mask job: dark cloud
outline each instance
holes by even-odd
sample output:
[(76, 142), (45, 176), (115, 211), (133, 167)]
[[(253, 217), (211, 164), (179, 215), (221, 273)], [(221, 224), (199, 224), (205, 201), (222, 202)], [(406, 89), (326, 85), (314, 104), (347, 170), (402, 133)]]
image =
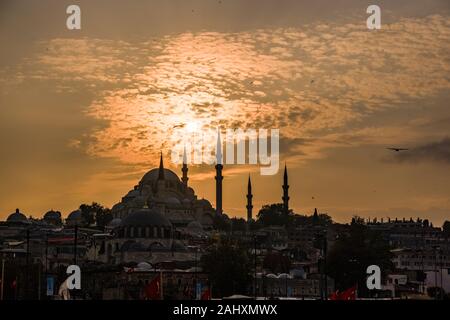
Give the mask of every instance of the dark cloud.
[(395, 159), (400, 162), (412, 162), (414, 163), (426, 161), (432, 161), (450, 164), (450, 138), (446, 137), (442, 141), (425, 144), (416, 148), (411, 149), (407, 151), (396, 154)]

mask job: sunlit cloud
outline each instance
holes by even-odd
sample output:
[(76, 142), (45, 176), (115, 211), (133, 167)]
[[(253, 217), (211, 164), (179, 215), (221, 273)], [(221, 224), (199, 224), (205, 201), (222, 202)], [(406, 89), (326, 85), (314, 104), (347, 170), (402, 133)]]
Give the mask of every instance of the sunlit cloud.
[[(399, 132), (400, 128), (369, 127), (350, 131), (349, 125), (363, 122), (377, 112), (392, 108), (406, 108), (404, 102), (426, 98), (450, 87), (450, 18), (435, 15), (424, 18), (407, 19), (385, 26), (381, 32), (369, 32), (362, 24), (314, 24), (302, 29), (292, 28), (263, 29), (235, 33), (201, 32), (170, 35), (140, 43), (95, 39), (58, 39), (39, 43), (42, 52), (32, 60), (34, 67), (21, 77), (60, 79), (61, 90), (71, 82), (80, 82), (96, 90), (95, 98), (85, 111), (87, 116), (105, 121), (105, 125), (76, 140), (68, 142), (70, 146), (84, 149), (89, 154), (96, 157), (115, 158), (126, 164), (148, 167), (150, 163), (156, 164), (157, 155), (161, 149), (166, 155), (177, 142), (174, 133), (177, 129), (192, 130), (218, 128), (280, 128), (281, 136), (290, 152), (284, 155), (298, 163), (310, 159), (321, 158), (328, 147), (381, 142), (391, 129), (393, 136)], [(312, 142), (296, 144), (299, 140)]]

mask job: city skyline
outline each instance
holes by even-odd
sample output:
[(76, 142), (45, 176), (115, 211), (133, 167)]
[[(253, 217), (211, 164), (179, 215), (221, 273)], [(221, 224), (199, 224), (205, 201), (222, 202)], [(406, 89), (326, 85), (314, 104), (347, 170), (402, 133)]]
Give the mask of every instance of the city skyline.
[[(158, 166), (159, 153), (163, 152), (166, 166), (181, 177), (181, 165), (170, 164), (171, 135), (177, 125), (191, 130), (222, 128), (280, 128), (280, 169), (275, 176), (260, 176), (259, 165), (223, 165), (223, 211), (231, 216), (246, 217), (248, 175), (251, 175), (254, 217), (262, 205), (282, 202), (283, 166), (287, 164), (289, 172), (289, 206), (297, 213), (310, 215), (316, 207), (338, 222), (349, 222), (353, 215), (368, 217), (427, 218), (439, 227), (449, 216), (450, 112), (447, 105), (450, 95), (450, 9), (446, 1), (399, 1), (395, 4), (381, 0), (382, 30), (368, 31), (365, 24), (367, 4), (350, 0), (335, 5), (327, 2), (289, 1), (279, 2), (266, 0), (257, 3), (232, 1), (210, 2), (203, 1), (151, 3), (135, 2), (125, 10), (120, 2), (108, 2), (109, 10), (103, 10), (101, 2), (78, 1), (82, 11), (82, 30), (67, 30), (65, 23), (67, 2), (43, 1), (38, 4), (21, 1), (5, 1), (1, 4), (0, 41), (8, 45), (0, 51), (0, 146), (2, 153), (0, 164), (0, 221), (16, 209), (39, 218), (50, 209), (59, 210), (66, 216), (81, 204), (95, 201), (110, 208), (138, 182), (144, 173)], [(189, 182), (199, 197), (208, 199), (215, 206), (215, 165), (189, 165)], [(390, 151), (389, 147), (410, 149), (404, 152)]]

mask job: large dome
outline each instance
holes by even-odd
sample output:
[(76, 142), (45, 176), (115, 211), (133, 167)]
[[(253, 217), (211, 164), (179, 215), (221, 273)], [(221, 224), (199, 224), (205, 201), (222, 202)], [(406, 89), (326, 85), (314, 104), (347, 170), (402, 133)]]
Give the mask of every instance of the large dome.
[[(146, 173), (143, 178), (142, 177), (141, 183), (146, 184), (150, 183), (152, 184), (158, 180), (159, 174), (159, 168), (155, 168)], [(178, 182), (180, 182), (180, 180), (176, 173), (168, 169), (163, 169), (164, 171), (164, 180)]]
[(163, 215), (159, 213), (149, 209), (141, 209), (131, 213), (125, 217), (122, 221), (121, 226), (158, 226), (171, 227), (170, 221)]
[(19, 211), (19, 209), (16, 209), (16, 211), (8, 216), (7, 221), (8, 222), (23, 222), (27, 223), (28, 221), (28, 220), (24, 214)]

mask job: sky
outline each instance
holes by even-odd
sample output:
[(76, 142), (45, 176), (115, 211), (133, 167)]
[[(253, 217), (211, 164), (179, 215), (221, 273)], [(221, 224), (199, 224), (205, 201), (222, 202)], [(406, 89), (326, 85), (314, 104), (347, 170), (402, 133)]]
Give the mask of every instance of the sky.
[[(252, 177), (255, 214), (263, 204), (281, 202), (282, 167), (285, 162), (289, 169), (290, 205), (297, 214), (311, 214), (315, 208), (339, 222), (347, 222), (355, 215), (366, 217), (428, 218), (437, 226), (450, 219), (450, 3), (446, 0), (375, 1), (382, 11), (381, 30), (368, 30), (366, 9), (373, 1), (352, 0), (330, 1), (259, 0), (71, 1), (44, 1), (2, 0), (0, 4), (0, 219), (4, 219), (17, 208), (26, 214), (38, 217), (51, 209), (60, 210), (65, 216), (83, 203), (98, 202), (108, 207), (114, 205), (151, 169), (158, 165), (160, 151), (164, 154), (165, 166), (181, 175), (181, 167), (171, 162), (170, 153), (176, 142), (176, 128), (215, 129), (280, 129), (280, 172), (272, 176), (261, 176), (259, 165), (225, 165), (223, 207), (227, 215), (245, 217), (247, 175)], [(214, 165), (189, 166), (190, 183), (199, 197), (215, 202)], [(68, 30), (66, 8), (73, 3), (81, 7), (81, 30)], [(392, 146), (410, 149), (399, 153), (385, 149)]]

